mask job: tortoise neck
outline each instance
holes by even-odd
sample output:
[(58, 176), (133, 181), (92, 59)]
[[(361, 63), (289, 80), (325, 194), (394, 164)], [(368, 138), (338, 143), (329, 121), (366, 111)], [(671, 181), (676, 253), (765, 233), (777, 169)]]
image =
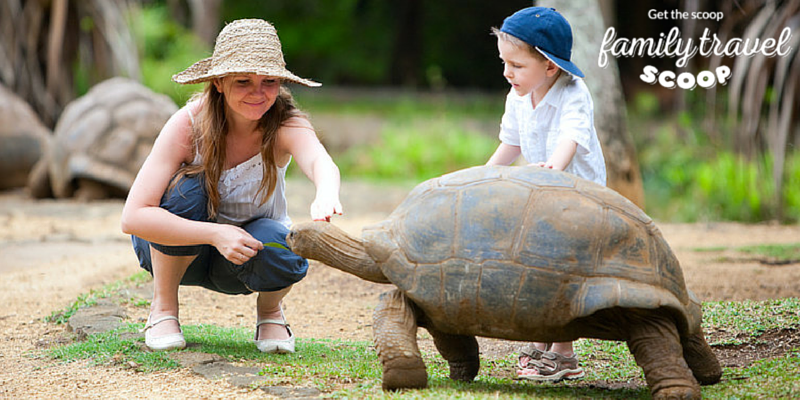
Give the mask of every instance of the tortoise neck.
[(363, 240), (352, 236), (331, 224), (325, 223), (329, 225), (318, 235), (318, 245), (313, 256), (309, 257), (322, 262), (330, 266), (372, 282), (381, 283), (390, 283), (374, 260), (367, 252)]

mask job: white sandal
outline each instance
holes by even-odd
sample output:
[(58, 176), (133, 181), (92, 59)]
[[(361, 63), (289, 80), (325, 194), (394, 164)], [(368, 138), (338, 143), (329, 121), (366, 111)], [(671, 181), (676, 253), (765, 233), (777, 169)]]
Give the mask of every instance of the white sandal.
[[(282, 320), (270, 319), (265, 319), (257, 321), (254, 342), (259, 351), (266, 353), (278, 353), (283, 354), (295, 352), (295, 337), (289, 326), (286, 322), (282, 308), (281, 310), (281, 316)], [(268, 339), (258, 340), (258, 333), (259, 327), (264, 324), (274, 324), (284, 326), (287, 330), (290, 337), (287, 339)]]
[(145, 332), (145, 343), (148, 348), (153, 351), (162, 351), (178, 349), (182, 349), (186, 347), (186, 342), (182, 330), (178, 333), (174, 333), (156, 337), (150, 335), (150, 329), (162, 322), (172, 320), (179, 322), (177, 317), (173, 316), (165, 316), (151, 322), (149, 317), (146, 325), (140, 332)]

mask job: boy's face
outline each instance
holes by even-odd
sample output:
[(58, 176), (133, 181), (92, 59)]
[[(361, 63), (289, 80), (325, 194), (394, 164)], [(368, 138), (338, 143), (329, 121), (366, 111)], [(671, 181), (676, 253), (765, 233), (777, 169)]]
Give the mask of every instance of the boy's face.
[(549, 89), (548, 78), (554, 76), (558, 71), (558, 67), (553, 63), (545, 59), (541, 60), (537, 58), (525, 49), (518, 47), (507, 41), (498, 38), (498, 45), (499, 55), (504, 64), (504, 70), (503, 75), (512, 86), (518, 95), (523, 96), (534, 91), (539, 91), (544, 89), (545, 93)]

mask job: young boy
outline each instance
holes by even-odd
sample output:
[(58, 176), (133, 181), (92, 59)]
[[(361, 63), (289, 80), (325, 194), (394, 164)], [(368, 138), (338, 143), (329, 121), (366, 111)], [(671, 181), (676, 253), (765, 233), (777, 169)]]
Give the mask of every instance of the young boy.
[[(499, 136), (501, 143), (486, 165), (511, 165), (521, 154), (530, 165), (564, 171), (602, 185), (606, 184), (605, 162), (593, 122), (593, 105), (590, 93), (582, 79), (584, 75), (570, 60), (573, 39), (570, 25), (564, 17), (552, 8), (530, 7), (521, 10), (506, 18), (500, 30), (493, 28), (493, 34), (497, 37), (499, 54), (504, 64), (504, 76), (513, 87), (507, 97)], [(521, 379), (541, 381), (555, 381), (580, 378), (585, 375), (574, 354), (572, 342), (552, 343), (534, 343), (521, 351), (518, 375)]]

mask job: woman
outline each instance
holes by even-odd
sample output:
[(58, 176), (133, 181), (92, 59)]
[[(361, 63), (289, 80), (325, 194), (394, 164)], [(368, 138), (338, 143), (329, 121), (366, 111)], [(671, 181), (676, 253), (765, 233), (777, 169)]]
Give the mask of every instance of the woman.
[(316, 196), (310, 210), (313, 220), (330, 220), (332, 215), (343, 213), (339, 198), (340, 177), (338, 169), (317, 138), (309, 121), (295, 106), (291, 95), (282, 85), (285, 80), (313, 87), (321, 84), (295, 76), (286, 69), (280, 44), (275, 28), (266, 21), (250, 19), (231, 22), (218, 35), (212, 57), (200, 61), (172, 78), (180, 84), (207, 82), (206, 87), (168, 120), (134, 181), (122, 213), (122, 231), (131, 235), (140, 264), (153, 275), (154, 295), (145, 332), (145, 343), (153, 350), (181, 349), (186, 345), (178, 320), (178, 288), (180, 284), (202, 286), (222, 293), (243, 294), (258, 292), (255, 343), (261, 352), (294, 352), (295, 339), (284, 318), (280, 302), (294, 284), (305, 276), (308, 262), (286, 248), (285, 238), (290, 224), (284, 192), (285, 171), (292, 158), (316, 186)]

